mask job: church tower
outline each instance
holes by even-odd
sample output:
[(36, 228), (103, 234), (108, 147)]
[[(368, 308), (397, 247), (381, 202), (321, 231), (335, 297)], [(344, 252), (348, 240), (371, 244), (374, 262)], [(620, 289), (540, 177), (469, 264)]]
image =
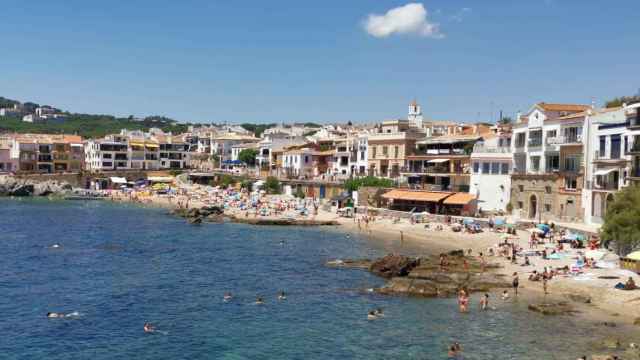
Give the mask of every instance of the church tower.
[(421, 128), (423, 127), (423, 118), (420, 105), (417, 103), (415, 99), (409, 104), (408, 119), (410, 124), (416, 127)]

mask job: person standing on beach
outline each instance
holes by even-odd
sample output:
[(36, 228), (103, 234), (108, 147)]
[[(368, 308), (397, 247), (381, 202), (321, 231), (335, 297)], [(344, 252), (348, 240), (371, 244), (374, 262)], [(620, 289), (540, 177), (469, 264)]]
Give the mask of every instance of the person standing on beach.
[(544, 294), (547, 295), (548, 293), (548, 280), (546, 276), (544, 276), (543, 279), (543, 286)]
[(516, 272), (514, 272), (513, 275), (512, 285), (514, 289), (514, 293), (516, 297), (518, 294), (519, 280), (518, 273)]

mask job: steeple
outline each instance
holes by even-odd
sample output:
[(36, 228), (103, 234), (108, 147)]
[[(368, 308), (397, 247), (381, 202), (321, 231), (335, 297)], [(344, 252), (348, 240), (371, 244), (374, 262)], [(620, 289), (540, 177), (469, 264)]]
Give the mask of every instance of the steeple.
[(409, 104), (408, 119), (411, 125), (416, 126), (414, 127), (422, 128), (423, 124), (423, 118), (421, 108), (420, 106), (415, 99)]

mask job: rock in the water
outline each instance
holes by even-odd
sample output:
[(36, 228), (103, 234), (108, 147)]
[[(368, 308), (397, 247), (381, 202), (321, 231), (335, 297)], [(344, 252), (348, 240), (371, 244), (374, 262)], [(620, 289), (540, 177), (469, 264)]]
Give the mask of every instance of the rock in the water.
[(589, 296), (584, 295), (580, 294), (567, 294), (566, 297), (570, 300), (575, 302), (588, 304), (591, 303), (591, 297)]
[(640, 317), (636, 318), (635, 317), (633, 324), (639, 326), (640, 326)]
[(370, 267), (370, 271), (377, 275), (387, 278), (402, 276), (407, 276), (411, 270), (415, 268), (420, 262), (416, 259), (401, 255), (390, 254), (373, 262)]
[(545, 303), (529, 304), (528, 309), (535, 312), (538, 312), (544, 315), (570, 315), (577, 312), (576, 310), (566, 302), (557, 302), (555, 303)]

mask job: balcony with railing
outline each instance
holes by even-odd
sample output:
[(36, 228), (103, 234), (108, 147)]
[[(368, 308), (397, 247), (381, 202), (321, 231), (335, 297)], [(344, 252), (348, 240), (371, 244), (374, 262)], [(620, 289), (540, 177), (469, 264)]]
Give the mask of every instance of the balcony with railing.
[(487, 146), (483, 144), (475, 144), (473, 148), (473, 153), (480, 153), (501, 154), (506, 154), (511, 153), (511, 151), (510, 147), (488, 146)]
[(38, 157), (38, 162), (52, 162), (53, 160), (53, 158), (51, 154), (39, 154)]

